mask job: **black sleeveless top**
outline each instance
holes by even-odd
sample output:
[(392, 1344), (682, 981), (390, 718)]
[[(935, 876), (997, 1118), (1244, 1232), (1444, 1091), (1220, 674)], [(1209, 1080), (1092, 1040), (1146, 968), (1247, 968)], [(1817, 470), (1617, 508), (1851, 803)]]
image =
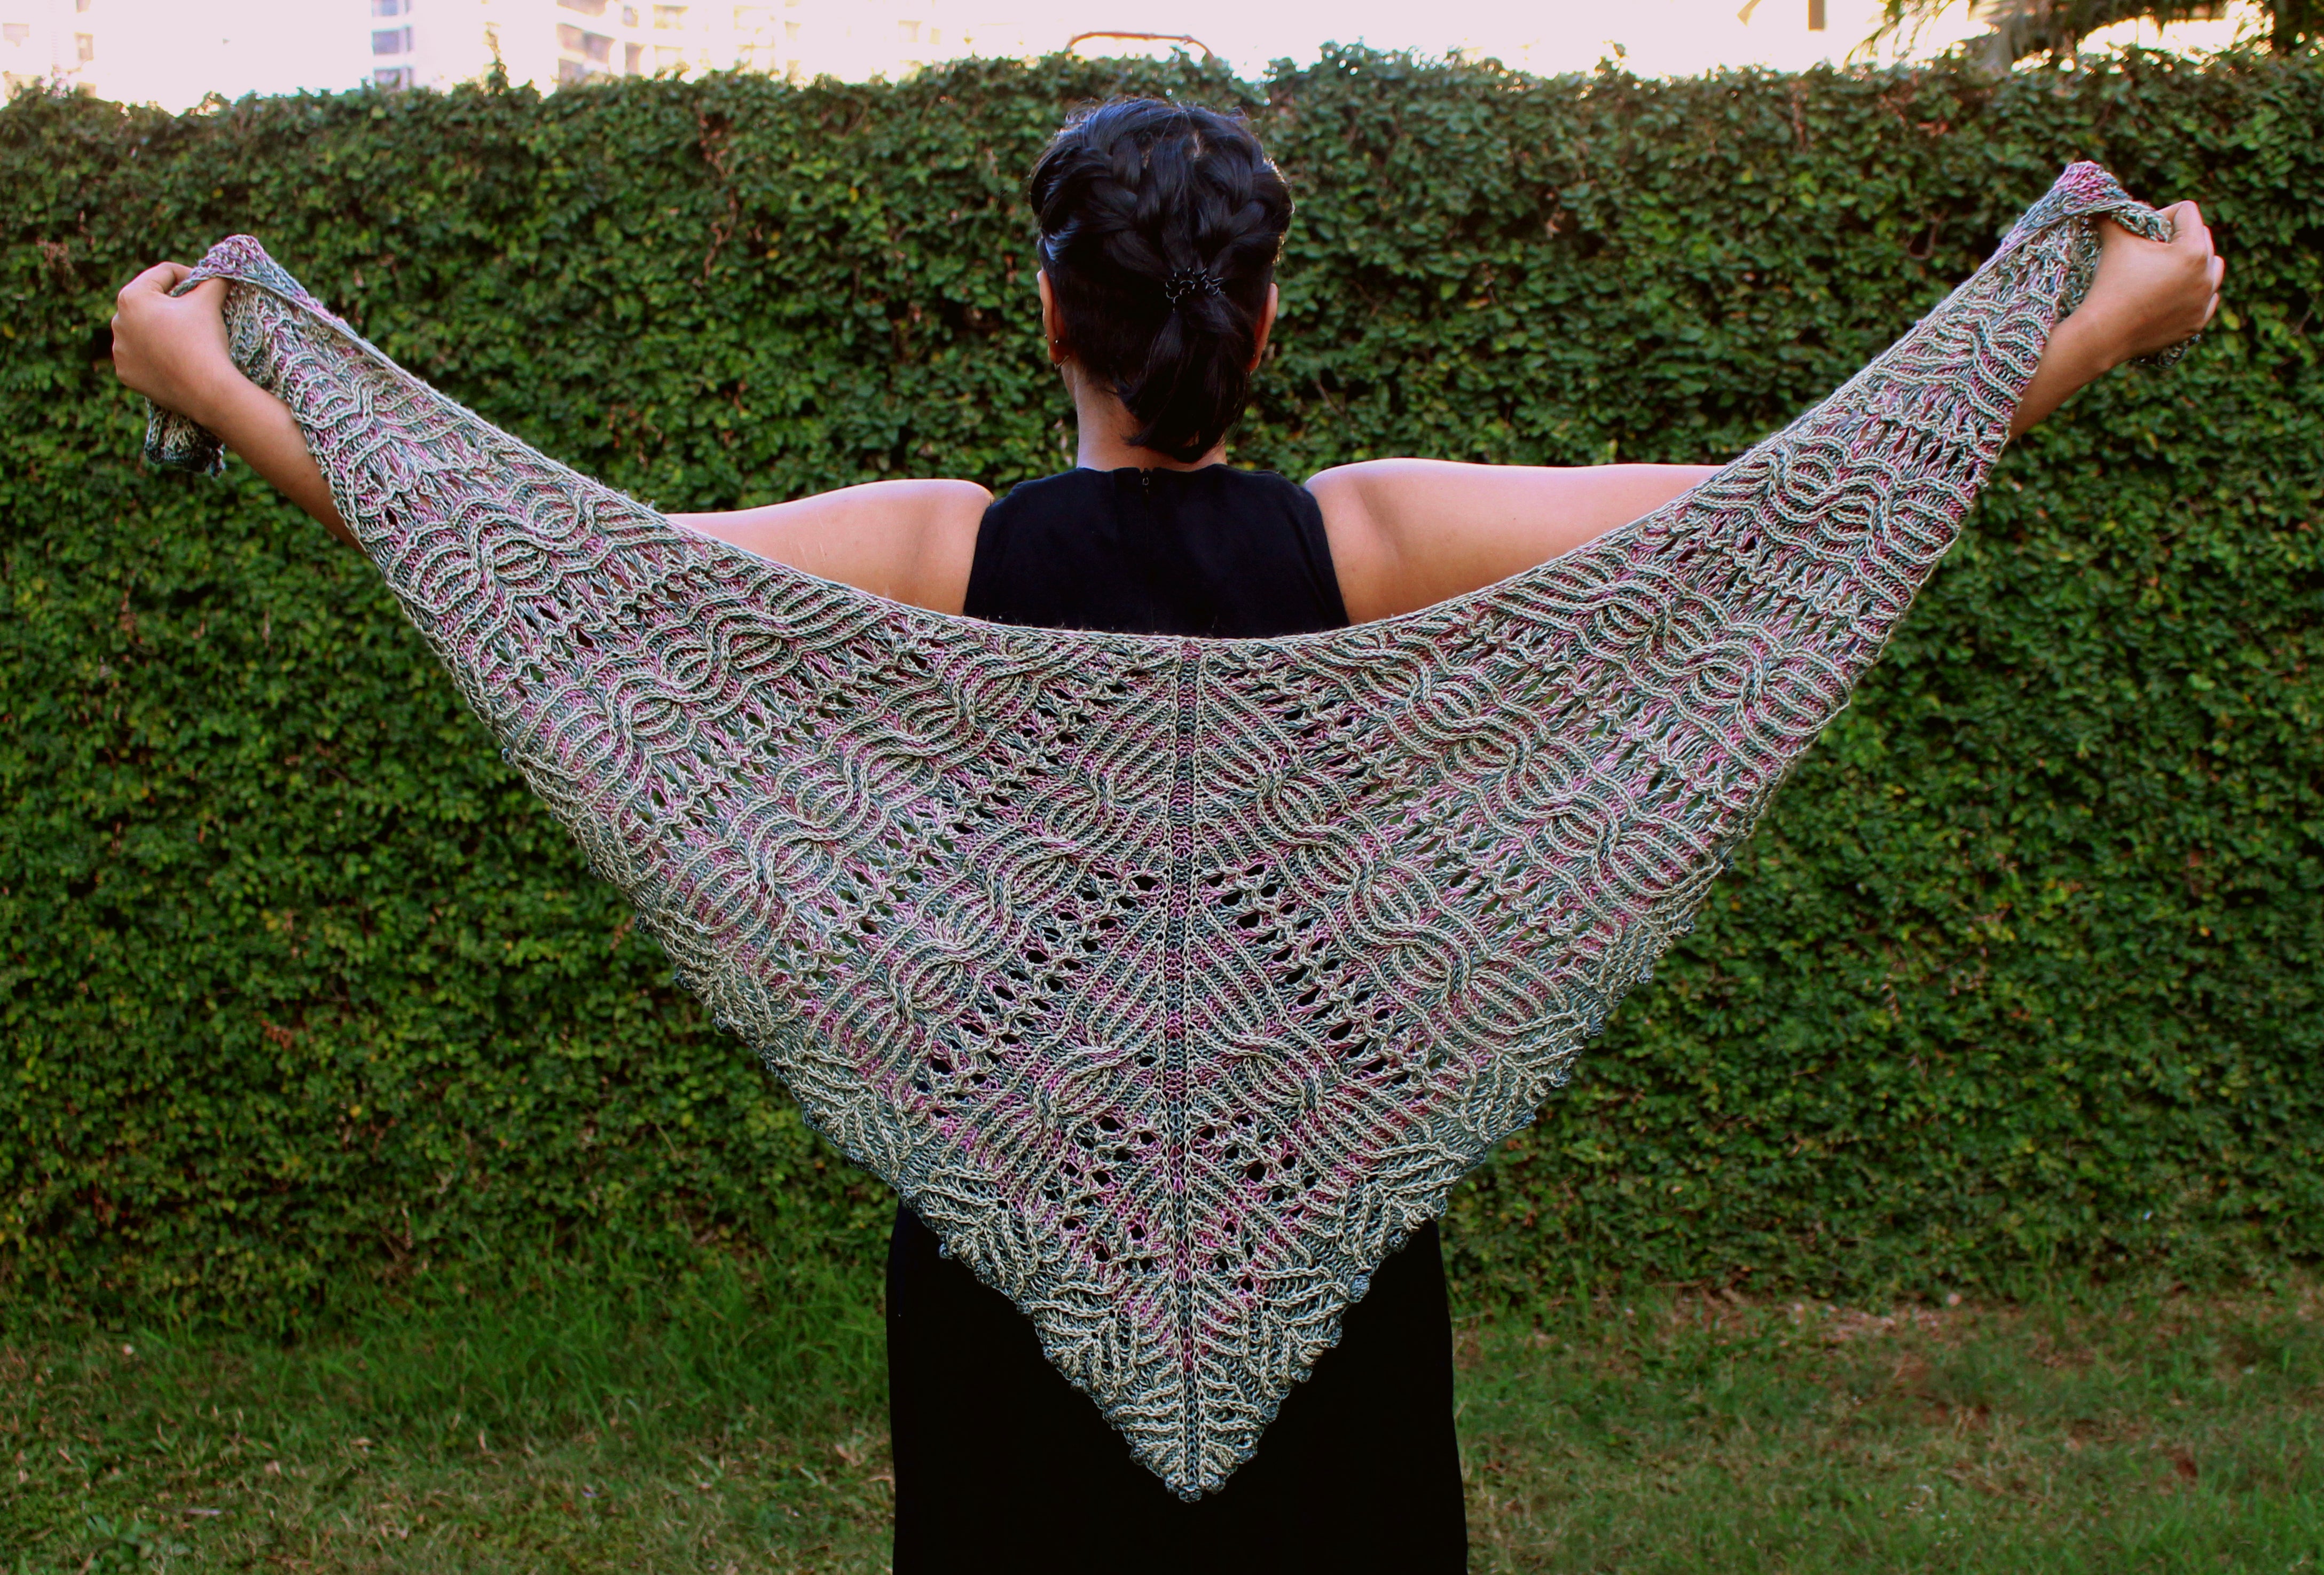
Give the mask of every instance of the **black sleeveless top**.
[[(1341, 1341), (1288, 1395), (1251, 1459), (1217, 1492), (1186, 1504), (1135, 1459), (1093, 1404), (1046, 1361), (1029, 1320), (939, 1249), (934, 1232), (899, 1207), (887, 1269), (890, 1395), (896, 1486), (895, 1575), (947, 1575), (966, 1571), (1070, 1575), (1283, 1575), (1393, 1569), (1402, 1575), (1447, 1575), (1466, 1569), (1465, 1520), (1453, 1420), (1450, 1322), (1437, 1232), (1429, 1225), (1380, 1266), (1366, 1296), (1345, 1313)], [(1019, 485), (986, 511), (977, 541), (964, 612), (999, 622), (1127, 632), (1258, 637), (1338, 628), (1347, 622), (1315, 499), (1281, 476), (1215, 465), (1190, 472), (1082, 469)]]

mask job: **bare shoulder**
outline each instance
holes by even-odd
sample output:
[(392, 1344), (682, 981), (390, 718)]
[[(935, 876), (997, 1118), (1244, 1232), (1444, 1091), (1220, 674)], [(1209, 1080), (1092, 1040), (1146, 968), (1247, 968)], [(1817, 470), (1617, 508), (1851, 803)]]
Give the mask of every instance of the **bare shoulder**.
[(675, 522), (776, 561), (883, 596), (941, 612), (958, 612), (964, 604), (979, 524), (993, 495), (979, 484), (949, 478), (872, 482), (754, 509), (716, 513), (669, 516)]
[(1383, 458), (1319, 471), (1306, 484), (1319, 504), (1350, 618), (1361, 622), (1412, 610), (1489, 585), (1562, 554), (1654, 509), (1716, 472), (1713, 466), (1641, 465), (1563, 467), (1485, 465), (1415, 458)]

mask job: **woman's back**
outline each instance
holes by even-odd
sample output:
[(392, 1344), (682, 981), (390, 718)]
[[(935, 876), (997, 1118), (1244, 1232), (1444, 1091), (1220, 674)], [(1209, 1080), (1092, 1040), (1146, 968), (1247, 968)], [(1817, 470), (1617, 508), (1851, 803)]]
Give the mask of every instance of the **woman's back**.
[(1347, 622), (1320, 511), (1308, 492), (1274, 473), (1240, 470), (1221, 464), (1189, 470), (1080, 468), (1019, 485), (987, 509), (979, 529), (964, 610), (970, 616), (1019, 625), (1211, 637), (1263, 637), (1341, 627)]
[[(1203, 1570), (1208, 1575), (1383, 1569), (1428, 1575), (1464, 1569), (1466, 1536), (1452, 1410), (1449, 1317), (1436, 1230), (1430, 1224), (1383, 1263), (1309, 1381), (1292, 1390), (1256, 1454), (1220, 1491), (1185, 1504), (1139, 1462), (1091, 1401), (1046, 1360), (1029, 1321), (961, 1265), (940, 1257), (935, 1234), (899, 1207), (888, 1273), (891, 1421), (897, 1469), (897, 1575), (993, 1569), (1015, 1572)], [(1020, 485), (988, 509), (978, 532), (965, 612), (999, 622), (1151, 633), (1257, 638), (1330, 629), (1347, 622), (1315, 499), (1282, 476), (1215, 465), (1190, 470), (1081, 469)]]

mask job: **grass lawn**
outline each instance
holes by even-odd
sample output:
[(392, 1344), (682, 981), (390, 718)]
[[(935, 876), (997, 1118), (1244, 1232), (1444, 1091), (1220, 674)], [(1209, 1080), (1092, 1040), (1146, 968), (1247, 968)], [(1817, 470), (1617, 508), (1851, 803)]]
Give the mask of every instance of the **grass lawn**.
[[(2324, 1570), (2324, 1291), (2308, 1287), (2241, 1298), (2134, 1299), (2107, 1293), (2061, 1307), (1854, 1310), (1775, 1302), (1653, 1297), (1463, 1322), (1462, 1425), (1475, 1570), (1675, 1571), (2287, 1571)], [(158, 1570), (883, 1570), (890, 1486), (880, 1397), (881, 1335), (869, 1286), (843, 1282), (755, 1287), (740, 1279), (677, 1290), (557, 1287), (415, 1313), (381, 1312), (300, 1344), (131, 1332), (0, 1343), (0, 1571)]]

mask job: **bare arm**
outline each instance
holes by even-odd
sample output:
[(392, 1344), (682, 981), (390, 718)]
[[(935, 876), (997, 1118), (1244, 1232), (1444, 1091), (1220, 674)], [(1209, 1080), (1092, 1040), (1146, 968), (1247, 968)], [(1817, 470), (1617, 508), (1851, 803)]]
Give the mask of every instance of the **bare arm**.
[[(848, 488), (790, 502), (741, 511), (670, 516), (682, 526), (812, 573), (936, 611), (959, 612), (964, 599), (978, 522), (991, 494), (973, 483), (951, 481), (897, 481)], [(231, 362), (222, 317), (226, 283), (209, 280), (180, 298), (168, 293), (190, 270), (167, 262), (142, 273), (118, 294), (113, 326), (115, 373), (128, 387), (209, 428), (263, 477), (342, 540), (355, 542), (288, 407), (244, 376)]]
[(959, 480), (897, 480), (867, 484), (761, 508), (717, 513), (669, 515), (672, 521), (770, 559), (897, 601), (954, 614), (963, 610), (979, 525), (992, 495), (982, 485)]
[(1420, 459), (1384, 459), (1325, 470), (1306, 484), (1321, 506), (1338, 583), (1351, 620), (1360, 622), (1411, 611), (1498, 581), (1572, 549), (1654, 509), (1715, 473), (1717, 467), (1650, 465), (1554, 467), (1480, 465)]
[[(1715, 473), (1711, 466), (1631, 465), (1563, 468), (1471, 465), (1388, 458), (1322, 471), (1307, 484), (1321, 505), (1337, 576), (1351, 619), (1360, 622), (1410, 611), (1490, 584), (1562, 554), (1653, 510)], [(2172, 243), (2145, 242), (2108, 221), (2103, 227), (2100, 265), (2083, 304), (2058, 326), (2015, 416), (2010, 436), (2019, 437), (2079, 390), (2121, 363), (2166, 348), (2200, 329), (2216, 309), (2223, 270), (2195, 203), (2183, 203), (2167, 211), (2176, 228)]]

